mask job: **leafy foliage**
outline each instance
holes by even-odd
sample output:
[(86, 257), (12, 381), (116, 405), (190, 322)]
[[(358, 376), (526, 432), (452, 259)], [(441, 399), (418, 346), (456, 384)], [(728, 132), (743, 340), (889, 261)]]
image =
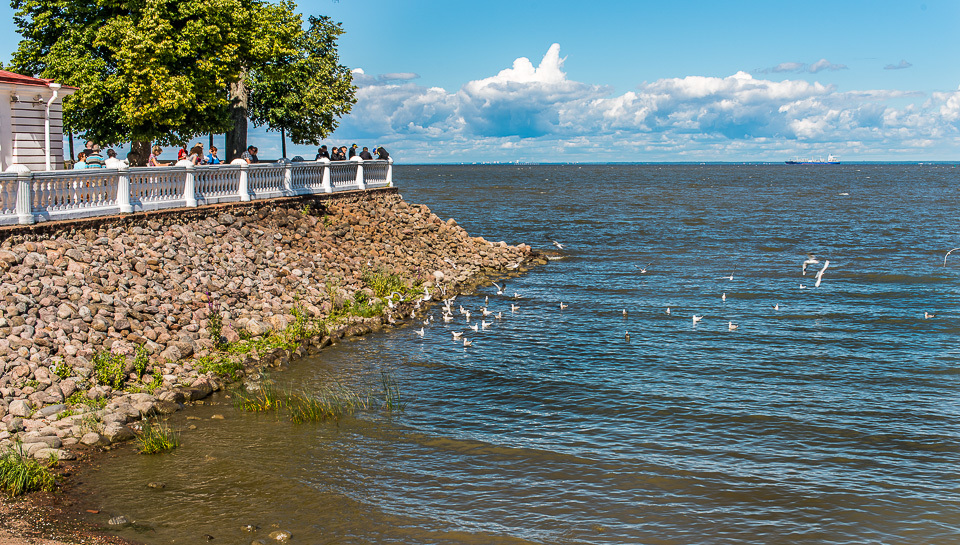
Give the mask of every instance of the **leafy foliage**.
[(142, 430), (138, 433), (136, 438), (138, 449), (141, 454), (153, 454), (165, 452), (172, 450), (178, 447), (180, 443), (179, 433), (171, 429), (165, 424), (153, 419), (148, 418), (143, 421)]
[(38, 490), (52, 491), (55, 484), (55, 479), (49, 467), (25, 455), (22, 450), (22, 445), (17, 443), (16, 447), (8, 449), (0, 455), (0, 488), (10, 496), (15, 496)]
[(124, 357), (120, 355), (115, 355), (108, 352), (101, 351), (93, 355), (94, 372), (94, 376), (97, 382), (101, 385), (109, 386), (115, 389), (120, 389), (123, 387), (125, 380), (124, 368), (126, 363)]

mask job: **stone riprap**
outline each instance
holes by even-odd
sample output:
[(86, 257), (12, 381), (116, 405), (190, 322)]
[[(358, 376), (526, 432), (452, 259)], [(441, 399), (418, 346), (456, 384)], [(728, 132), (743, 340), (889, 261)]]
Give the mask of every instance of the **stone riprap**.
[[(260, 337), (293, 324), (299, 312), (320, 320), (357, 298), (379, 301), (363, 275), (374, 269), (403, 278), (408, 287), (422, 282), (427, 289), (441, 283), (453, 294), (487, 277), (517, 271), (538, 257), (527, 245), (512, 246), (469, 236), (453, 219), (441, 220), (425, 206), (406, 203), (393, 188), (359, 193), (313, 196), (136, 215), (0, 230), (0, 447), (21, 442), (24, 452), (39, 458), (71, 459), (74, 445), (102, 446), (134, 437), (135, 422), (149, 415), (168, 414), (223, 387), (223, 378), (202, 371), (196, 361), (217, 350), (209, 328), (211, 311), (222, 316), (222, 343)], [(274, 349), (245, 356), (246, 372), (314, 352), (344, 336), (367, 333), (411, 313), (414, 302), (410, 299), (384, 314), (367, 318), (346, 315), (324, 334), (305, 339), (296, 349)], [(107, 352), (123, 365), (120, 384), (100, 384), (93, 361)], [(143, 377), (155, 378), (149, 389)]]

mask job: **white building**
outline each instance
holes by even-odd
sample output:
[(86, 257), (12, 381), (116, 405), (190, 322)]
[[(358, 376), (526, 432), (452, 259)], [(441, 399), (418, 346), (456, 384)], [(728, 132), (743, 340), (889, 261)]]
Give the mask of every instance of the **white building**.
[(76, 92), (76, 88), (60, 85), (50, 80), (31, 77), (0, 70), (0, 170), (4, 171), (12, 164), (26, 165), (33, 172), (64, 169), (62, 106), (62, 98)]

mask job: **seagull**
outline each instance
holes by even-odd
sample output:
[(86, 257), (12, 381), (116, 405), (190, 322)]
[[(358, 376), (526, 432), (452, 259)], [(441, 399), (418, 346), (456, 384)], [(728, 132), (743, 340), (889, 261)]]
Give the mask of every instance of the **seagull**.
[(495, 316), (495, 319), (500, 320), (502, 320), (502, 312), (498, 312)]
[(824, 272), (828, 267), (830, 263), (830, 260), (825, 260), (823, 266), (817, 273), (816, 278), (815, 287), (819, 287), (821, 283), (822, 277)]
[(729, 276), (725, 276), (721, 278), (726, 279), (732, 281), (734, 278), (734, 276), (732, 272)]
[(694, 325), (695, 325), (704, 318), (703, 317), (703, 316), (692, 315), (692, 321)]
[(924, 312), (924, 318), (927, 319), (931, 319), (936, 317), (936, 314), (931, 313), (927, 312)]
[(806, 289), (806, 286), (802, 284), (800, 284), (799, 287), (799, 289)]
[(944, 257), (944, 268), (946, 265), (946, 259), (951, 253), (955, 251), (960, 250), (960, 248), (954, 248), (947, 252)]
[(472, 330), (476, 332), (479, 331), (479, 326), (478, 324), (474, 324), (469, 326)]
[(472, 345), (472, 341), (470, 341), (466, 339), (463, 340), (463, 345), (464, 347), (468, 347)]
[(808, 265), (818, 264), (820, 263), (816, 256), (812, 254), (807, 254), (807, 258), (802, 264), (802, 274), (805, 275), (806, 269)]
[(461, 305), (459, 307), (459, 312), (462, 314), (466, 314), (467, 312), (465, 308)]
[(626, 309), (624, 308), (622, 311), (623, 318), (627, 319), (626, 318), (628, 317), (628, 313)]
[(453, 340), (458, 340), (462, 338), (463, 332), (462, 331), (460, 332), (451, 332), (453, 337)]
[(721, 298), (724, 303), (726, 299), (726, 296), (725, 292), (723, 293)]
[(778, 311), (780, 310), (779, 305), (778, 303), (773, 306), (774, 311), (775, 310)]
[(430, 321), (429, 316), (427, 319), (422, 322), (424, 326), (429, 325)]
[(489, 297), (487, 296), (485, 296), (485, 307), (488, 306), (489, 302)]
[(732, 331), (736, 330), (739, 326), (740, 325), (735, 324), (731, 321), (729, 321), (728, 324), (728, 330)]
[(470, 321), (470, 313), (469, 311), (465, 311), (465, 321), (468, 322)]
[(521, 297), (521, 296), (518, 292), (514, 292), (513, 298), (516, 299), (522, 298)]
[(443, 314), (443, 321), (446, 323), (452, 322), (454, 318), (452, 314), (448, 314), (447, 313)]
[(566, 305), (561, 301), (559, 305), (560, 310), (564, 310), (564, 309), (568, 308), (568, 305)]
[(502, 287), (501, 285), (494, 282), (493, 284), (497, 289), (496, 295), (503, 295), (504, 293), (505, 283)]
[(636, 265), (634, 266), (641, 272), (639, 273), (643, 274), (647, 273), (647, 270), (652, 263), (653, 262), (649, 263), (645, 266), (644, 267), (640, 267)]
[(668, 316), (669, 315), (671, 314), (671, 310), (670, 307), (667, 307), (665, 312)]
[(511, 302), (511, 312), (516, 312), (519, 308), (516, 304), (512, 304)]
[(630, 335), (629, 331), (626, 331), (625, 334), (625, 341), (629, 342), (630, 340)]
[(494, 314), (485, 307), (483, 307), (482, 310), (482, 316), (486, 317), (487, 316), (491, 316), (489, 315)]
[(492, 324), (491, 322), (487, 322), (483, 320), (482, 320), (480, 326), (481, 324), (481, 329), (488, 329)]
[(424, 337), (425, 332), (423, 327), (422, 327), (418, 330), (414, 332), (420, 336), (420, 337)]
[(562, 244), (555, 240), (552, 240), (553, 245), (557, 247), (558, 249), (563, 250), (564, 248), (564, 246)]

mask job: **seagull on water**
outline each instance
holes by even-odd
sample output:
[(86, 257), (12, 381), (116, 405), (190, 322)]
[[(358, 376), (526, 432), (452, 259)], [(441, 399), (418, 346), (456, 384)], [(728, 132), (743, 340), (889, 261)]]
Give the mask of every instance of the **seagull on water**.
[(726, 296), (725, 292), (723, 293), (721, 298), (724, 303), (726, 299)]
[(502, 311), (498, 311), (495, 316), (495, 319), (498, 320), (502, 320)]
[(735, 324), (731, 321), (729, 321), (728, 324), (728, 330), (732, 331), (736, 330), (739, 326), (740, 325)]
[(729, 276), (726, 276), (722, 277), (722, 279), (726, 279), (732, 281), (734, 278), (734, 276), (732, 272)]
[(630, 340), (630, 335), (629, 331), (626, 331), (625, 334), (625, 341), (629, 342)]
[(624, 308), (622, 311), (623, 318), (627, 319), (626, 318), (628, 317), (628, 313), (626, 309)]
[(462, 330), (461, 332), (451, 332), (453, 337), (453, 340), (460, 340), (463, 334)]
[(482, 310), (482, 316), (486, 317), (492, 315), (490, 314), (494, 314), (485, 307), (483, 307)]
[(931, 313), (927, 312), (924, 312), (924, 318), (927, 319), (931, 319), (936, 317), (936, 314)]
[(465, 311), (465, 321), (468, 322), (470, 321), (470, 311)]
[(830, 260), (825, 260), (823, 266), (817, 273), (816, 278), (815, 287), (819, 287), (821, 283), (822, 277), (824, 272), (828, 267), (830, 263)]
[(480, 326), (481, 324), (481, 329), (488, 329), (492, 324), (491, 322), (487, 322), (483, 320), (482, 320)]
[(516, 312), (518, 309), (519, 311), (519, 306), (515, 304), (511, 303), (511, 312)]
[(692, 318), (693, 325), (695, 325), (703, 319), (703, 318), (702, 314), (701, 316), (693, 315)]
[(503, 295), (504, 293), (505, 284), (501, 286), (501, 285), (494, 282), (493, 284), (497, 289), (496, 295)]
[(819, 264), (820, 262), (815, 255), (811, 254), (807, 254), (807, 258), (802, 264), (802, 274), (805, 275), (808, 264), (809, 265)]
[(414, 332), (422, 338), (425, 334), (425, 331), (423, 327), (422, 327), (418, 330)]
[(567, 306), (570, 306), (565, 304), (561, 301), (559, 305), (560, 310), (564, 310), (565, 309), (569, 307)]
[(443, 321), (446, 323), (452, 322), (454, 318), (452, 314), (444, 313), (443, 316)]
[(775, 311), (779, 311), (780, 310), (779, 305), (778, 303), (774, 305), (773, 308)]
[(563, 250), (564, 248), (564, 246), (559, 242), (555, 240), (552, 240), (553, 245), (557, 247), (558, 249)]
[(469, 326), (472, 330), (476, 332), (479, 331), (479, 324), (473, 324)]
[(671, 310), (670, 307), (667, 307), (665, 312), (668, 316), (669, 315), (671, 314)]
[(468, 347), (472, 345), (472, 341), (470, 341), (466, 339), (463, 340), (463, 345), (464, 347)]

